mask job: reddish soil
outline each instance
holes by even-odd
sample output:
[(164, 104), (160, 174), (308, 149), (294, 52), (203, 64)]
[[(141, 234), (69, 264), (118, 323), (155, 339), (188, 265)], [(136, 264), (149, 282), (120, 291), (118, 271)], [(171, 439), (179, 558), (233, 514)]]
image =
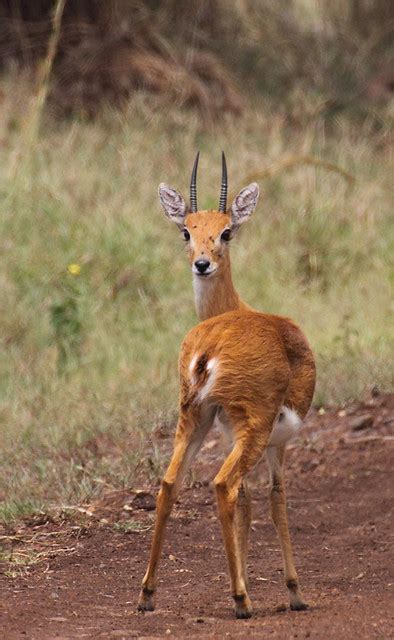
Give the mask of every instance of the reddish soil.
[[(114, 492), (90, 508), (81, 520), (36, 518), (3, 532), (1, 543), (14, 555), (2, 564), (3, 573), (0, 577), (2, 637), (8, 640), (16, 638), (155, 638), (168, 636), (210, 638), (289, 638), (384, 639), (394, 637), (392, 589), (394, 578), (390, 571), (390, 539), (393, 529), (390, 513), (393, 481), (391, 476), (394, 415), (394, 396), (380, 396), (367, 403), (341, 411), (327, 411), (323, 416), (316, 412), (309, 417), (304, 437), (290, 448), (287, 465), (289, 515), (299, 575), (310, 609), (304, 612), (289, 612), (277, 537), (269, 520), (266, 493), (266, 471), (263, 464), (254, 473), (254, 518), (250, 549), (251, 596), (254, 604), (254, 616), (246, 621), (234, 619), (224, 556), (212, 487), (208, 484), (219, 466), (221, 457), (215, 433), (206, 444), (188, 487), (182, 493), (168, 529), (161, 567), (156, 612), (144, 614), (135, 612), (140, 582), (145, 569), (151, 536), (153, 487), (146, 496), (129, 492)], [(358, 418), (367, 414), (371, 417), (357, 426)], [(169, 441), (162, 440), (162, 447), (167, 451)], [(16, 564), (24, 557), (25, 566)]]

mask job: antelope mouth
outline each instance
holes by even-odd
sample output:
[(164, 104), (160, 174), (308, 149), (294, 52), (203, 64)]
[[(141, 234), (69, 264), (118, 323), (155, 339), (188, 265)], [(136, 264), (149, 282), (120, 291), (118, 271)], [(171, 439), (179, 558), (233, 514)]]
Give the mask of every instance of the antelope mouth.
[(197, 271), (193, 269), (193, 275), (196, 276), (201, 279), (208, 279), (212, 276), (217, 272), (217, 269), (213, 269), (212, 271), (202, 273)]

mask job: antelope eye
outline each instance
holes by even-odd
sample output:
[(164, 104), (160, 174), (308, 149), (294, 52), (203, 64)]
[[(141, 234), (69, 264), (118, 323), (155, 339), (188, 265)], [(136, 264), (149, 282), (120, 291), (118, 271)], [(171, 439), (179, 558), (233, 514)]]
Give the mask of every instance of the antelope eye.
[(222, 232), (221, 236), (221, 240), (226, 242), (230, 241), (231, 237), (231, 231), (230, 229), (226, 229)]
[(183, 236), (185, 241), (189, 241), (190, 239), (190, 235), (189, 231), (185, 228), (184, 230), (183, 228)]

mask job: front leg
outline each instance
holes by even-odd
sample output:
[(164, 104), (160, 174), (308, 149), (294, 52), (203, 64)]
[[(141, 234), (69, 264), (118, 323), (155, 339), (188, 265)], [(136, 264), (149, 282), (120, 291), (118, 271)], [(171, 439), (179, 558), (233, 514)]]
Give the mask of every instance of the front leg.
[(201, 417), (190, 412), (181, 414), (178, 424), (175, 440), (175, 446), (171, 461), (162, 482), (157, 501), (156, 517), (148, 567), (143, 580), (138, 602), (138, 611), (153, 611), (155, 607), (154, 599), (156, 588), (156, 574), (163, 544), (165, 529), (166, 525), (183, 480), (193, 460), (201, 446), (203, 440), (212, 423), (210, 416)]
[[(141, 590), (138, 602), (138, 611), (153, 611), (155, 607), (154, 598), (156, 587), (156, 576), (157, 568), (162, 549), (165, 529), (166, 525), (176, 498), (176, 479), (171, 482), (165, 479), (169, 476), (170, 467), (162, 483), (157, 499), (157, 504), (156, 509), (157, 513), (148, 567), (142, 582)], [(175, 450), (172, 461), (173, 469), (179, 462), (179, 458), (181, 452)]]

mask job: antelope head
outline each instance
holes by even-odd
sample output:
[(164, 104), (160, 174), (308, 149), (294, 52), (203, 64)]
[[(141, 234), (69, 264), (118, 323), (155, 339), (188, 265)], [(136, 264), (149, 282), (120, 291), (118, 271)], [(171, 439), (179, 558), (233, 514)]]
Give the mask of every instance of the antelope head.
[(159, 197), (166, 216), (177, 225), (187, 246), (188, 255), (193, 274), (199, 278), (204, 279), (219, 275), (222, 268), (228, 261), (229, 243), (240, 227), (249, 217), (255, 209), (259, 194), (259, 187), (255, 182), (242, 189), (234, 199), (229, 210), (227, 207), (227, 169), (225, 156), (222, 151), (222, 172), (221, 189), (218, 210), (199, 210), (197, 204), (197, 188), (196, 184), (199, 155), (199, 151), (196, 156), (192, 172), (190, 186), (190, 204), (188, 208), (182, 194), (164, 183), (159, 184)]

